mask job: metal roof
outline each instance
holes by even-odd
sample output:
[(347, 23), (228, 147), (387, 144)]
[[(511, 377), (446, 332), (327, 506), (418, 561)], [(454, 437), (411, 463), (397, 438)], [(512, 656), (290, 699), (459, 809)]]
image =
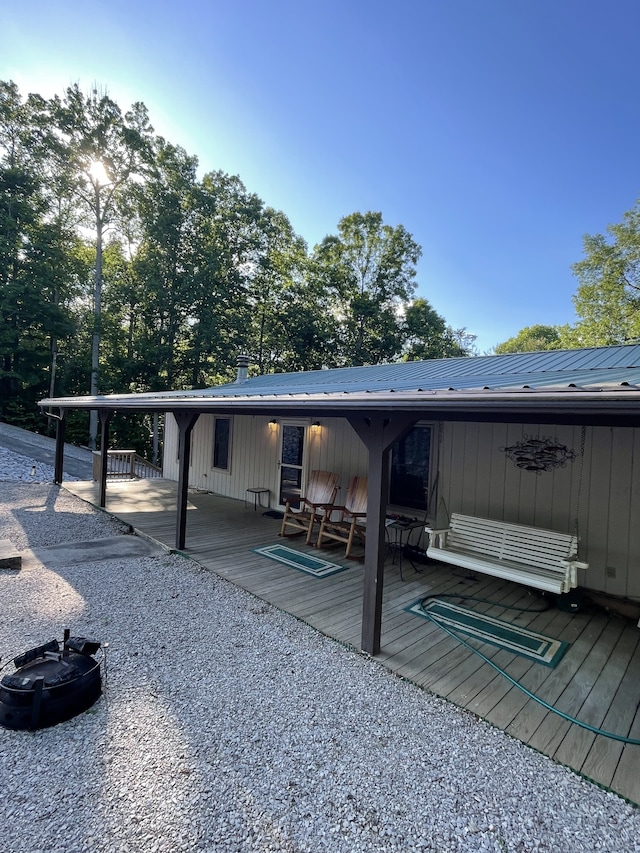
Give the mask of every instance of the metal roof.
[(316, 407), (343, 406), (348, 403), (365, 408), (385, 402), (386, 406), (431, 405), (436, 403), (452, 406), (466, 401), (477, 407), (481, 402), (495, 406), (501, 401), (506, 406), (523, 405), (522, 398), (515, 404), (517, 392), (526, 392), (529, 399), (565, 398), (561, 405), (565, 406), (568, 393), (573, 404), (584, 398), (612, 403), (614, 398), (637, 404), (640, 396), (640, 345), (616, 346), (560, 351), (439, 359), (371, 366), (264, 375), (224, 385), (198, 390), (113, 395), (96, 397), (56, 398), (41, 401), (39, 405), (78, 408), (100, 407), (135, 408), (175, 408), (179, 405), (214, 407), (225, 403), (242, 409), (252, 403), (256, 409), (268, 402), (286, 405), (296, 402), (302, 406), (313, 403)]
[(281, 374), (268, 374), (247, 380), (254, 390), (263, 386), (312, 387), (316, 391), (320, 385), (349, 390), (355, 386), (372, 390), (383, 384), (393, 387), (399, 383), (405, 384), (427, 383), (432, 387), (444, 387), (443, 380), (450, 379), (454, 387), (480, 387), (497, 383), (492, 378), (498, 376), (527, 377), (533, 374), (562, 372), (569, 384), (573, 371), (578, 377), (584, 370), (640, 368), (640, 344), (622, 346), (471, 357), (447, 358), (360, 367), (342, 368)]

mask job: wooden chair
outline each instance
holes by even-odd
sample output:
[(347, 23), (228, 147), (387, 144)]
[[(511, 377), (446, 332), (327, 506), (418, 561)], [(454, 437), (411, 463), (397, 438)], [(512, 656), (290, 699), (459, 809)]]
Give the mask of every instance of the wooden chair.
[[(279, 536), (295, 536), (306, 532), (306, 544), (310, 544), (315, 522), (319, 521), (322, 511), (332, 507), (336, 496), (338, 485), (338, 475), (329, 471), (313, 470), (310, 476), (305, 496), (299, 499), (300, 506), (298, 510), (291, 506), (291, 500), (287, 500)], [(286, 532), (286, 528), (292, 528), (295, 532)]]
[(350, 558), (354, 543), (364, 546), (365, 538), (365, 525), (367, 506), (367, 478), (355, 476), (351, 480), (343, 506), (334, 506), (332, 510), (341, 512), (339, 518), (335, 520), (331, 519), (332, 511), (326, 511), (322, 519), (317, 544), (319, 549), (325, 540), (331, 540), (346, 543), (345, 557)]

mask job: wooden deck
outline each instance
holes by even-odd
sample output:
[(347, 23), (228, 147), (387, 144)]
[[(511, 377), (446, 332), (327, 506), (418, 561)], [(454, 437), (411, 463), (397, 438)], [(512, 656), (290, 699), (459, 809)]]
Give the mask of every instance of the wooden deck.
[[(392, 671), (474, 713), (527, 744), (640, 805), (640, 748), (591, 732), (550, 711), (525, 694), (474, 653), (427, 620), (406, 612), (404, 608), (428, 594), (458, 593), (490, 601), (474, 604), (477, 609), (571, 643), (557, 668), (547, 667), (486, 644), (472, 643), (483, 654), (539, 698), (563, 712), (594, 727), (640, 740), (640, 631), (634, 622), (592, 608), (569, 614), (553, 607), (543, 612), (519, 612), (505, 607), (539, 608), (540, 598), (520, 585), (438, 564), (423, 565), (419, 574), (405, 561), (401, 581), (397, 565), (388, 561), (385, 577), (381, 652), (377, 659)], [(359, 649), (362, 611), (363, 571), (361, 563), (341, 560), (342, 550), (310, 551), (350, 567), (347, 571), (319, 580), (253, 553), (254, 548), (279, 542), (280, 523), (235, 500), (195, 492), (190, 494), (187, 518), (187, 552), (202, 565), (266, 601), (298, 617), (325, 634)], [(155, 479), (135, 482), (108, 482), (106, 510), (172, 549), (175, 539), (176, 515), (176, 483)], [(72, 482), (63, 484), (69, 491), (96, 505), (97, 483)], [(286, 544), (305, 552), (303, 539), (286, 539)]]

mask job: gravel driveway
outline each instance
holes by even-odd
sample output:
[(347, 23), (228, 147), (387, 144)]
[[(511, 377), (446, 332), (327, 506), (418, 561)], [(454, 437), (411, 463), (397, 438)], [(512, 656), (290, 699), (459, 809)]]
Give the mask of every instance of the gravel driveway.
[[(21, 572), (0, 571), (0, 653), (4, 659), (61, 634), (64, 629), (109, 643), (106, 693), (90, 711), (55, 727), (30, 733), (0, 729), (1, 845), (4, 853), (115, 851), (354, 851), (554, 851), (640, 851), (640, 811), (463, 711), (391, 675), (374, 660), (352, 652), (184, 558), (160, 552), (154, 556), (110, 559), (49, 568), (26, 554)], [(19, 549), (126, 534), (120, 523), (52, 485), (0, 481), (0, 538), (10, 538)]]

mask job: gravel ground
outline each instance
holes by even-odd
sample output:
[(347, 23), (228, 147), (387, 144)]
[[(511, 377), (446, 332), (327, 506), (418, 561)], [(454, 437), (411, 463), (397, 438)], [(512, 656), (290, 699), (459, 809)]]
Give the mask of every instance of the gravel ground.
[[(42, 483), (53, 481), (54, 471), (52, 467), (35, 460), (11, 451), (4, 447), (0, 447), (0, 482), (19, 482)], [(64, 479), (77, 480), (66, 473)]]
[[(61, 634), (63, 628), (110, 644), (105, 694), (89, 711), (65, 723), (32, 733), (0, 730), (1, 841), (3, 853), (86, 853), (92, 851), (328, 851), (332, 853), (368, 851), (554, 851), (640, 851), (640, 811), (471, 715), (395, 677), (375, 661), (344, 648), (188, 560), (164, 553), (159, 556), (87, 563), (53, 571), (28, 558), (21, 572), (0, 572), (0, 598), (5, 610), (0, 626), (0, 653), (6, 658)], [(10, 538), (18, 548), (106, 537), (125, 530), (118, 522), (52, 485), (9, 482), (12, 462), (2, 453), (5, 475), (0, 474), (0, 538)]]

